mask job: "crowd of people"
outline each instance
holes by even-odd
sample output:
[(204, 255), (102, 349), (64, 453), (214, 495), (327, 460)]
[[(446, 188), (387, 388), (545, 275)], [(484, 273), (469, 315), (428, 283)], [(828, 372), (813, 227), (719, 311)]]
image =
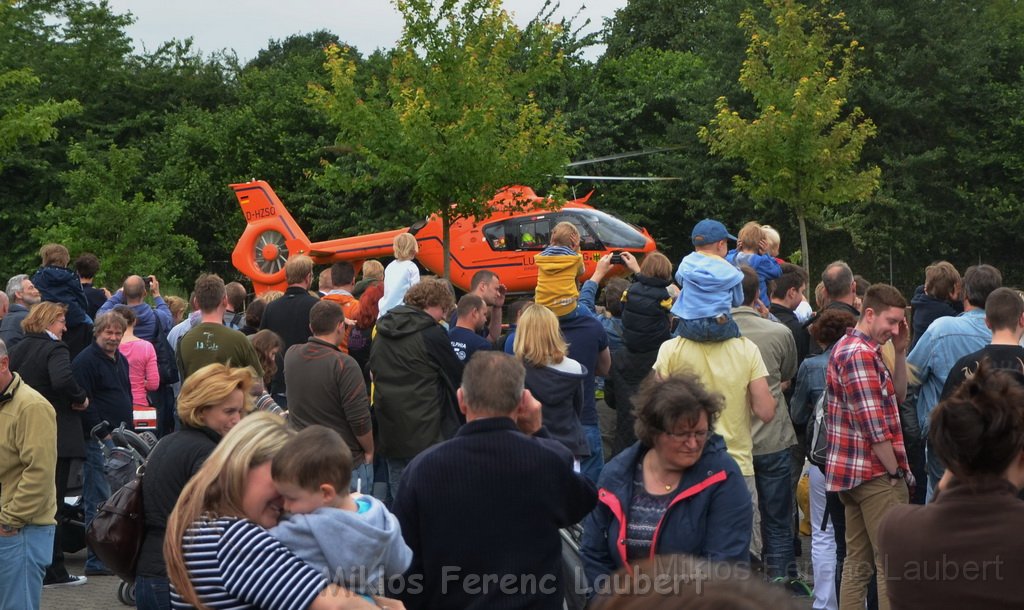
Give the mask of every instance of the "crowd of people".
[[(42, 247), (38, 271), (9, 278), (0, 313), (0, 608), (38, 608), (41, 588), (75, 586), (110, 572), (90, 548), (83, 575), (68, 574), (63, 555), (61, 517), (73, 467), (82, 464), (82, 502), (87, 526), (111, 491), (104, 471), (114, 428), (142, 426), (137, 414), (153, 411), (152, 433), (158, 438), (142, 476), (145, 528), (134, 582), (138, 608), (562, 608), (567, 599), (607, 608), (660, 607), (658, 598), (684, 599), (700, 593), (780, 608), (797, 596), (811, 596), (813, 608), (1020, 607), (1024, 597), (1014, 580), (1024, 556), (1012, 530), (1024, 517), (1018, 494), (1024, 480), (1024, 295), (1004, 286), (999, 271), (983, 263), (960, 273), (945, 260), (930, 266), (910, 303), (893, 285), (870, 284), (840, 260), (826, 266), (814, 291), (804, 269), (780, 260), (777, 231), (750, 221), (734, 237), (722, 223), (706, 218), (692, 229), (693, 250), (676, 265), (661, 252), (606, 254), (585, 282), (580, 232), (570, 221), (552, 227), (549, 246), (536, 256), (536, 295), (508, 302), (498, 274), (481, 269), (459, 300), (450, 282), (418, 273), (414, 235), (397, 235), (394, 262), (335, 263), (317, 273), (313, 259), (293, 254), (283, 267), (288, 289), (250, 298), (244, 285), (207, 273), (196, 280), (189, 300), (161, 295), (157, 277), (128, 276), (114, 292), (93, 286), (101, 260), (85, 252), (74, 261), (59, 243)], [(810, 522), (813, 581), (798, 569), (800, 512)], [(795, 501), (803, 476), (810, 491), (807, 507)], [(655, 576), (670, 588), (653, 591), (640, 583)], [(566, 563), (566, 548), (578, 549), (578, 569)]]

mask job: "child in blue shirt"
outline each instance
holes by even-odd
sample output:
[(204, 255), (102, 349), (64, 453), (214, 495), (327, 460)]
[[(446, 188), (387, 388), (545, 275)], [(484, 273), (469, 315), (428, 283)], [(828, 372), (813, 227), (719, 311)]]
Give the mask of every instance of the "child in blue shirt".
[(675, 275), (676, 280), (682, 290), (670, 312), (679, 319), (675, 335), (701, 342), (715, 342), (740, 337), (739, 329), (730, 313), (731, 308), (742, 304), (742, 273), (724, 258), (728, 250), (727, 239), (737, 239), (729, 233), (721, 222), (705, 218), (694, 227), (691, 238), (695, 251), (683, 258)]
[(757, 222), (751, 221), (743, 226), (739, 233), (737, 248), (729, 252), (725, 257), (727, 261), (733, 264), (738, 268), (742, 265), (750, 266), (757, 274), (759, 279), (759, 297), (764, 308), (770, 307), (771, 303), (767, 287), (767, 281), (777, 279), (781, 274), (781, 266), (769, 250), (768, 236)]

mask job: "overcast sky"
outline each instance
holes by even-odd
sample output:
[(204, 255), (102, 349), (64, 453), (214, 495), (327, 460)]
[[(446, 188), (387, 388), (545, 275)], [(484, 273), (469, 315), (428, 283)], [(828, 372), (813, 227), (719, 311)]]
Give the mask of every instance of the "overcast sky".
[[(291, 35), (326, 29), (338, 35), (341, 40), (355, 46), (364, 55), (378, 48), (391, 48), (400, 36), (402, 24), (401, 19), (390, 0), (108, 0), (117, 13), (131, 12), (137, 20), (128, 30), (138, 49), (154, 50), (161, 43), (171, 39), (193, 38), (197, 48), (205, 54), (225, 49), (234, 49), (242, 61), (250, 59), (272, 39), (283, 39)], [(571, 16), (580, 11), (579, 24), (587, 17), (592, 23), (587, 32), (601, 27), (604, 18), (613, 16), (615, 10), (626, 4), (626, 0), (562, 0), (558, 16)], [(543, 5), (543, 0), (505, 0), (504, 4), (519, 25), (527, 23)], [(586, 55), (594, 57), (600, 53), (595, 49)]]

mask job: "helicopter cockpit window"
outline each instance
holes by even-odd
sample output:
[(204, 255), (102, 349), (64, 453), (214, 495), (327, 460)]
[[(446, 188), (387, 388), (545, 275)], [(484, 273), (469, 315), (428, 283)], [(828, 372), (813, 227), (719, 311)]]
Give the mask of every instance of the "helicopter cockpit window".
[(547, 246), (549, 241), (551, 228), (555, 223), (549, 215), (538, 217), (531, 217), (507, 220), (484, 227), (483, 232), (488, 244), (493, 250), (500, 251), (525, 250), (540, 250)]
[(582, 218), (580, 214), (564, 213), (555, 220), (560, 221), (568, 221), (575, 225), (581, 236), (580, 245), (580, 250), (600, 250), (604, 248), (587, 221)]
[[(579, 226), (585, 224), (592, 228), (597, 240), (606, 248), (617, 249), (643, 249), (646, 245), (646, 239), (642, 233), (632, 226), (602, 211), (590, 209), (579, 209), (577, 210), (564, 210), (563, 214), (567, 215)], [(583, 231), (581, 227), (581, 236)]]

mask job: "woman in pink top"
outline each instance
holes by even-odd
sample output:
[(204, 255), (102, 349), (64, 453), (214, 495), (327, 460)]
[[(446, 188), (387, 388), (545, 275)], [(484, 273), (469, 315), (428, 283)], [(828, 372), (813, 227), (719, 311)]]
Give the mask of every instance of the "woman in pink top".
[(129, 306), (120, 305), (115, 307), (114, 311), (123, 317), (127, 323), (127, 329), (122, 338), (119, 349), (129, 364), (129, 373), (133, 402), (134, 406), (149, 406), (146, 391), (154, 391), (158, 389), (160, 380), (156, 354), (154, 346), (148, 341), (139, 338), (133, 335), (137, 317), (133, 310)]

